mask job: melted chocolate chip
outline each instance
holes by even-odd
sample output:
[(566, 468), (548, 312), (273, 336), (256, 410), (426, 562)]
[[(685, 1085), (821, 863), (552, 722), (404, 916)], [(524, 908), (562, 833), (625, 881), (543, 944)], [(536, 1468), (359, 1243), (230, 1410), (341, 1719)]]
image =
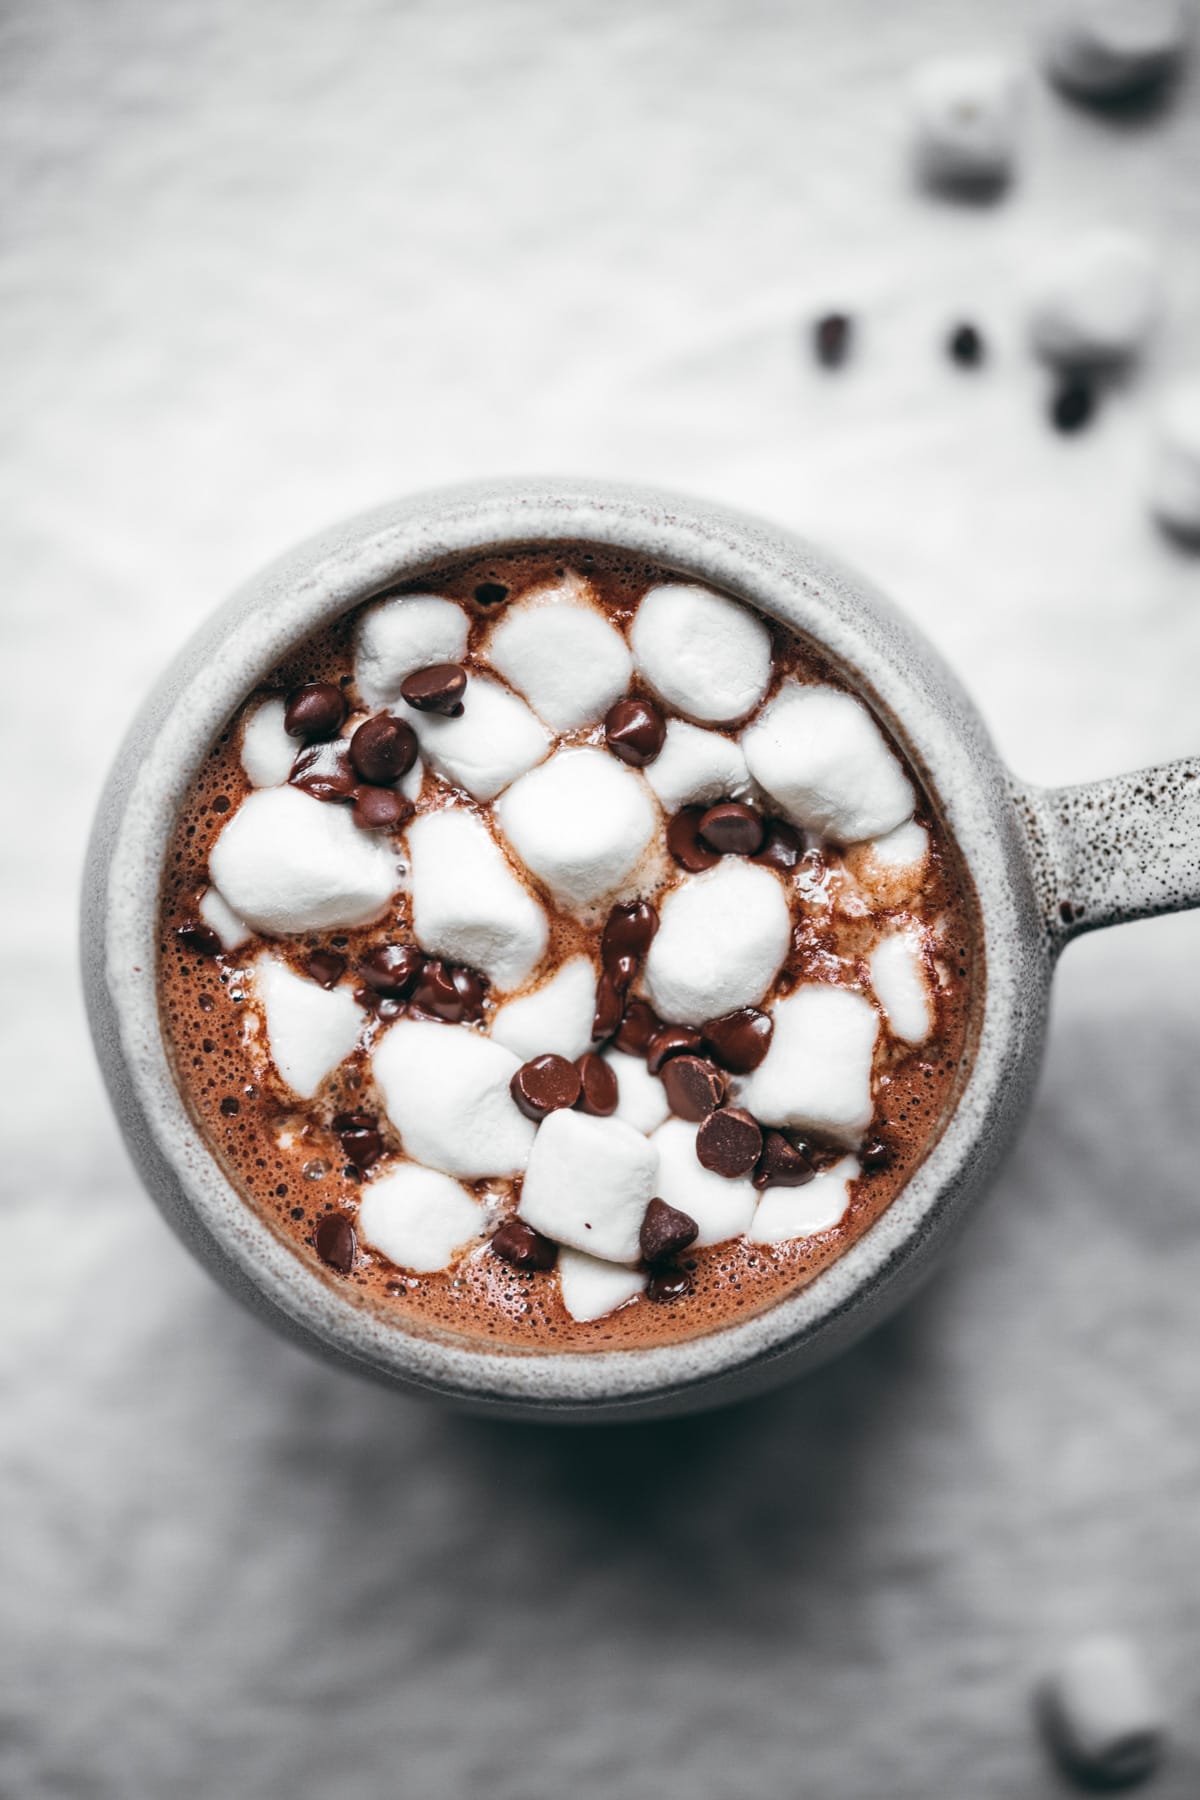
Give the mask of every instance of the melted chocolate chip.
[(647, 1062), (650, 1073), (658, 1074), (667, 1060), (681, 1054), (697, 1055), (703, 1047), (700, 1033), (692, 1028), (683, 1026), (662, 1026), (654, 1034), (646, 1047)]
[(329, 1214), (322, 1217), (316, 1224), (313, 1236), (314, 1247), (320, 1260), (336, 1272), (344, 1276), (349, 1274), (353, 1266), (357, 1247), (354, 1229), (350, 1219), (341, 1214)]
[(340, 688), (329, 682), (313, 682), (302, 686), (288, 696), (283, 723), (287, 734), (307, 742), (329, 739), (338, 732), (346, 716), (346, 702)]
[(631, 959), (635, 967), (645, 955), (658, 929), (658, 915), (654, 907), (644, 901), (615, 906), (610, 912), (604, 927), (601, 942), (601, 955), (604, 968), (611, 969), (625, 958)]
[(699, 807), (688, 807), (675, 814), (668, 823), (666, 835), (667, 846), (671, 855), (689, 872), (698, 872), (714, 867), (719, 860), (719, 854), (708, 848), (699, 835), (699, 826), (705, 810)]
[(693, 1243), (698, 1234), (699, 1227), (696, 1220), (685, 1212), (671, 1206), (657, 1196), (649, 1201), (640, 1229), (639, 1240), (643, 1259), (654, 1265), (676, 1255)]
[(552, 1112), (572, 1107), (580, 1098), (582, 1087), (580, 1071), (562, 1055), (547, 1053), (524, 1063), (511, 1078), (510, 1091), (517, 1108), (529, 1119), (539, 1122)]
[(689, 1054), (678, 1054), (666, 1061), (662, 1068), (662, 1081), (671, 1110), (679, 1117), (692, 1122), (699, 1122), (720, 1105), (725, 1095), (726, 1083), (719, 1070), (707, 1059)]
[(417, 671), (406, 677), (401, 685), (401, 694), (406, 703), (418, 711), (456, 717), (462, 715), (467, 676), (462, 666), (455, 663), (444, 663)]
[(691, 1291), (692, 1283), (691, 1276), (684, 1270), (670, 1266), (654, 1271), (647, 1283), (646, 1298), (656, 1304), (670, 1303), (683, 1297)]
[(486, 607), (498, 605), (507, 599), (509, 591), (508, 587), (502, 584), (494, 582), (484, 582), (477, 585), (474, 590), (474, 599), (480, 605)]
[(610, 1116), (617, 1108), (619, 1097), (617, 1078), (611, 1066), (595, 1052), (586, 1052), (576, 1060), (575, 1066), (580, 1076), (581, 1092), (576, 1104), (577, 1110), (597, 1116)]
[(773, 1186), (791, 1187), (804, 1185), (813, 1179), (815, 1171), (804, 1151), (792, 1144), (783, 1133), (775, 1130), (767, 1130), (764, 1135), (763, 1149), (753, 1179), (754, 1186), (761, 1189)]
[(741, 803), (729, 801), (719, 803), (706, 810), (698, 822), (697, 832), (704, 844), (721, 854), (736, 854), (751, 856), (758, 852), (763, 843), (764, 831), (762, 819), (752, 808)]
[(703, 1167), (727, 1179), (736, 1179), (746, 1176), (755, 1168), (763, 1148), (762, 1130), (750, 1113), (738, 1108), (720, 1107), (708, 1115), (700, 1125), (696, 1140), (697, 1158)]
[(521, 1219), (511, 1218), (503, 1223), (492, 1236), (489, 1246), (493, 1253), (520, 1269), (543, 1271), (551, 1269), (556, 1262), (557, 1248), (555, 1243), (538, 1232)]
[(364, 830), (396, 829), (415, 815), (413, 803), (390, 787), (361, 786), (358, 791), (352, 815), (355, 825)]
[(354, 770), (363, 782), (386, 787), (399, 779), (411, 770), (417, 758), (418, 748), (416, 734), (409, 724), (385, 712), (376, 715), (361, 725), (350, 740), (349, 759)]
[(726, 1070), (736, 1074), (748, 1074), (762, 1063), (769, 1047), (773, 1031), (773, 1021), (770, 1015), (747, 1006), (708, 1022), (702, 1028), (704, 1052)]
[(765, 833), (761, 847), (754, 856), (754, 861), (786, 873), (795, 868), (803, 853), (803, 842), (798, 832), (790, 825), (780, 819), (768, 819), (765, 824)]
[(824, 368), (839, 368), (847, 360), (852, 340), (852, 320), (845, 313), (833, 312), (818, 318), (813, 327), (813, 347), (817, 360)]
[(622, 1018), (613, 1038), (614, 1047), (628, 1055), (645, 1055), (652, 1039), (662, 1027), (661, 1022), (647, 1002), (635, 998), (627, 1002)]
[(340, 741), (333, 743), (315, 743), (302, 750), (296, 759), (288, 781), (313, 797), (326, 803), (353, 804), (359, 790), (359, 780), (351, 765), (346, 745)]
[(859, 1155), (860, 1164), (864, 1171), (872, 1173), (889, 1167), (893, 1160), (893, 1154), (889, 1146), (882, 1139), (876, 1139), (865, 1145)]
[(306, 970), (310, 978), (326, 989), (332, 989), (340, 979), (346, 968), (346, 958), (336, 952), (318, 949), (309, 954), (306, 963)]
[(394, 999), (408, 998), (425, 962), (424, 954), (413, 945), (385, 945), (374, 951), (362, 962), (359, 969), (362, 979), (378, 994)]
[(666, 729), (662, 714), (646, 700), (624, 697), (609, 709), (604, 721), (606, 743), (611, 752), (626, 764), (641, 768), (654, 761), (662, 750)]
[(217, 933), (201, 921), (179, 927), (175, 934), (179, 942), (187, 948), (199, 955), (212, 958), (221, 955), (222, 945)]
[(429, 1016), (452, 1024), (480, 1017), (483, 1009), (484, 987), (481, 978), (472, 970), (455, 967), (435, 958), (424, 963), (411, 994), (412, 1005)]
[(375, 1163), (383, 1154), (383, 1141), (373, 1115), (365, 1113), (338, 1114), (333, 1121), (333, 1127), (346, 1161), (360, 1171), (364, 1171)]
[(596, 993), (596, 1004), (592, 1032), (593, 1038), (597, 1040), (608, 1038), (616, 1031), (625, 1011), (624, 990), (606, 971), (598, 979)]

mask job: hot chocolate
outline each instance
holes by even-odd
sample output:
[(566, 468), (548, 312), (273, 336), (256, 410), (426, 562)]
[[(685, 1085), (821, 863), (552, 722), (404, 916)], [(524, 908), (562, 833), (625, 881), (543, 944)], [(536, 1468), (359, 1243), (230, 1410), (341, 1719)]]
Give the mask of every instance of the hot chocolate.
[(238, 1191), (332, 1283), (403, 1327), (509, 1348), (628, 1348), (702, 1334), (775, 1303), (843, 1252), (889, 1204), (938, 1135), (966, 1076), (984, 980), (975, 899), (956, 847), (914, 775), (852, 687), (818, 650), (734, 599), (614, 552), (570, 544), (495, 553), (366, 602), (294, 650), (212, 746), (181, 807), (162, 882), (159, 955), (163, 1029), (182, 1096)]

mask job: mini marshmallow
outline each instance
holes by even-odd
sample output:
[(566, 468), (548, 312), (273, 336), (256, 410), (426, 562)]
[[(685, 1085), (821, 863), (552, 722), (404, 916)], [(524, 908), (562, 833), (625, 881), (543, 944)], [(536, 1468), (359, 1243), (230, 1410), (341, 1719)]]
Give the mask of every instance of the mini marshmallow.
[(738, 1084), (737, 1102), (765, 1125), (815, 1130), (854, 1143), (872, 1117), (871, 1069), (880, 1022), (876, 1011), (862, 995), (834, 985), (807, 983), (777, 1003), (773, 1010), (774, 1028), (768, 1052), (760, 1066)]
[(1031, 332), (1037, 351), (1053, 362), (1072, 367), (1117, 364), (1131, 360), (1145, 348), (1162, 308), (1162, 286), (1159, 262), (1143, 240), (1125, 231), (1099, 230), (1085, 234), (1054, 255), (1031, 294)]
[(455, 602), (429, 593), (394, 597), (381, 602), (365, 613), (359, 628), (354, 676), (361, 696), (373, 708), (399, 700), (403, 679), (417, 670), (442, 663), (460, 662), (467, 648), (469, 621), (465, 610)]
[(211, 878), (232, 910), (254, 929), (280, 935), (366, 924), (380, 917), (399, 884), (397, 857), (385, 837), (360, 830), (354, 823), (349, 808), (319, 801), (287, 785), (253, 791), (241, 804), (221, 832), (208, 856)]
[(1179, 384), (1169, 395), (1159, 415), (1151, 472), (1149, 498), (1152, 511), (1170, 529), (1189, 541), (1200, 541), (1200, 378), (1194, 377)]
[(284, 728), (286, 704), (283, 698), (273, 697), (263, 701), (246, 717), (242, 727), (241, 762), (248, 779), (255, 788), (274, 786), (287, 781), (300, 746), (298, 740), (290, 736)]
[(745, 799), (751, 785), (740, 743), (676, 718), (668, 720), (664, 745), (658, 757), (645, 768), (644, 775), (668, 815), (689, 804), (709, 805), (720, 799)]
[(949, 186), (995, 186), (1009, 179), (1016, 159), (1021, 111), (1021, 85), (1014, 67), (996, 58), (957, 56), (933, 59), (918, 70), (912, 84), (912, 115), (917, 166), (928, 181)]
[(546, 756), (551, 736), (523, 701), (495, 682), (469, 676), (463, 699), (463, 713), (457, 718), (408, 710), (408, 715), (426, 759), (439, 774), (481, 801), (489, 801)]
[(225, 951), (233, 951), (246, 942), (253, 935), (245, 922), (235, 914), (215, 887), (209, 887), (200, 900), (198, 910), (201, 920), (215, 932)]
[(660, 1016), (675, 1023), (698, 1025), (740, 1007), (757, 1004), (769, 990), (786, 956), (791, 937), (791, 922), (785, 891), (776, 874), (764, 867), (728, 856), (712, 869), (685, 878), (661, 903), (659, 928), (650, 946), (643, 972), (649, 998)]
[(705, 1168), (696, 1157), (697, 1125), (671, 1117), (655, 1131), (651, 1140), (660, 1155), (656, 1194), (668, 1204), (690, 1215), (700, 1227), (695, 1243), (697, 1248), (722, 1242), (748, 1231), (759, 1199), (750, 1179), (727, 1179)]
[(374, 1050), (373, 1067), (389, 1117), (401, 1135), (406, 1154), (431, 1167), (468, 1180), (515, 1175), (524, 1169), (534, 1138), (534, 1126), (514, 1104), (508, 1087), (521, 1059), (468, 1027), (405, 1019), (392, 1025)]
[(550, 890), (556, 900), (568, 906), (582, 907), (611, 895), (637, 865), (658, 829), (658, 813), (639, 775), (599, 749), (561, 748), (541, 767), (517, 780), (494, 808), (499, 825), (523, 862)]
[(661, 1079), (650, 1072), (644, 1059), (609, 1048), (602, 1052), (603, 1059), (613, 1070), (618, 1086), (618, 1102), (614, 1116), (645, 1134), (653, 1132), (668, 1116), (670, 1109)]
[(1161, 1759), (1165, 1733), (1164, 1709), (1140, 1653), (1131, 1642), (1114, 1634), (1095, 1634), (1074, 1644), (1040, 1686), (1038, 1701), (1042, 1725), (1054, 1751), (1072, 1774), (1090, 1784), (1107, 1787), (1126, 1786), (1149, 1775)]
[(902, 1041), (915, 1045), (925, 1042), (933, 1029), (934, 1017), (929, 978), (920, 933), (914, 926), (888, 932), (874, 948), (869, 959), (871, 983), (893, 1035)]
[(925, 827), (910, 818), (887, 834), (867, 841), (863, 847), (866, 857), (881, 870), (908, 870), (923, 871), (929, 852), (929, 834)]
[(831, 1229), (841, 1221), (849, 1205), (849, 1184), (860, 1175), (860, 1165), (854, 1156), (846, 1156), (803, 1186), (767, 1188), (759, 1201), (747, 1234), (751, 1242), (768, 1244), (806, 1237)]
[(883, 836), (850, 847), (845, 858), (847, 867), (875, 904), (888, 908), (900, 907), (915, 897), (920, 889), (929, 857), (929, 835), (926, 829), (914, 820), (910, 820)]
[(492, 1022), (491, 1037), (525, 1061), (552, 1052), (573, 1061), (585, 1052), (591, 1043), (596, 1000), (596, 973), (589, 957), (580, 955), (567, 960), (550, 979), (529, 994), (510, 1001), (496, 1010)]
[(311, 1099), (322, 1081), (355, 1048), (365, 1016), (348, 987), (341, 986), (328, 990), (295, 974), (281, 958), (267, 954), (256, 959), (253, 971), (254, 988), (264, 1014), (270, 1052), (280, 1077), (300, 1098)]
[(408, 828), (414, 937), (422, 949), (480, 970), (501, 992), (522, 983), (544, 955), (549, 935), (545, 912), (515, 876), (482, 820), (464, 810), (451, 807), (419, 816)]
[(796, 825), (845, 844), (886, 834), (910, 817), (915, 802), (912, 787), (870, 713), (856, 698), (831, 688), (787, 682), (743, 735), (742, 744), (750, 773)]
[(492, 631), (486, 653), (493, 667), (524, 696), (541, 719), (557, 731), (569, 731), (602, 718), (612, 704), (626, 692), (632, 670), (632, 657), (622, 635), (587, 597), (587, 586), (576, 576), (569, 576), (559, 585), (528, 594), (509, 606)]
[(1060, 0), (1046, 29), (1043, 52), (1048, 71), (1066, 89), (1090, 99), (1107, 100), (1134, 94), (1164, 79), (1187, 46), (1190, 25), (1188, 0)]
[(726, 723), (741, 719), (757, 705), (766, 690), (771, 668), (771, 638), (764, 622), (740, 603), (699, 586), (667, 585), (650, 589), (641, 600), (629, 634), (638, 671), (661, 698), (678, 711), (703, 722)]
[(397, 1266), (422, 1274), (447, 1268), (462, 1248), (484, 1230), (485, 1211), (460, 1184), (447, 1175), (407, 1162), (376, 1177), (363, 1189), (356, 1223), (359, 1237)]
[(559, 1251), (558, 1265), (562, 1302), (568, 1314), (578, 1322), (589, 1322), (611, 1313), (644, 1291), (648, 1277), (641, 1271), (606, 1262), (578, 1251), (565, 1247)]
[(647, 1205), (655, 1193), (658, 1155), (649, 1139), (622, 1121), (562, 1109), (551, 1113), (540, 1126), (528, 1160), (518, 1212), (527, 1223), (550, 1238), (610, 1262), (632, 1264), (640, 1258), (639, 1233)]

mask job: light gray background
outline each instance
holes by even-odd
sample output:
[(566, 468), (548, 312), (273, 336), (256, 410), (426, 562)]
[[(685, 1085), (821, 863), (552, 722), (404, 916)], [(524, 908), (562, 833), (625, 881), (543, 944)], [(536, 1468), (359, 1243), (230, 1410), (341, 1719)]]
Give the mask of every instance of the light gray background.
[[(72, 943), (83, 839), (105, 765), (145, 685), (203, 614), (253, 567), (337, 515), (442, 479), (530, 470), (646, 477), (738, 502), (820, 537), (891, 590), (967, 679), (1013, 766), (1043, 781), (1078, 780), (1197, 749), (1200, 565), (1154, 532), (1140, 502), (1154, 396), (1200, 352), (1200, 92), (1192, 81), (1159, 119), (1099, 123), (1031, 81), (1023, 173), (1007, 201), (979, 211), (919, 196), (903, 165), (903, 80), (915, 60), (946, 46), (1028, 53), (1033, 5), (867, 0), (576, 0), (407, 5), (26, 0), (0, 14), (0, 543), (3, 549), (3, 1184), (0, 1793), (104, 1800), (618, 1796), (1027, 1800), (1060, 1792), (1028, 1724), (1029, 1678), (1060, 1638), (1104, 1624), (1138, 1634), (1167, 1690), (1179, 1738), (1160, 1796), (1200, 1789), (1197, 1388), (1200, 1215), (1195, 1150), (1200, 920), (1169, 920), (1080, 942), (1062, 967), (1046, 1078), (1029, 1132), (989, 1206), (927, 1297), (837, 1367), (765, 1402), (675, 1426), (560, 1434), (456, 1419), (325, 1371), (245, 1317), (191, 1265), (140, 1194), (107, 1112), (84, 1032)], [(1021, 288), (1041, 253), (1093, 219), (1144, 227), (1167, 257), (1171, 317), (1151, 364), (1077, 441), (1050, 435), (1022, 333)], [(797, 321), (833, 303), (862, 315), (861, 355), (840, 377), (821, 377), (797, 350)], [(988, 372), (962, 377), (938, 355), (943, 327), (965, 312), (995, 346)]]

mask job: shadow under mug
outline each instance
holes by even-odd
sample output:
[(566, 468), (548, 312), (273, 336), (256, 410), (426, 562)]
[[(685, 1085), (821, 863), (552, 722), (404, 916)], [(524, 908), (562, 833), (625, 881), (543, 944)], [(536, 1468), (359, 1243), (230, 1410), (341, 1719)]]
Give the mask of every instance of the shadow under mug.
[[(98, 809), (85, 874), (82, 944), (86, 995), (94, 1041), (120, 1125), (145, 1185), (168, 1220), (214, 1276), (273, 1326), (333, 1361), (390, 1382), (503, 1416), (575, 1421), (672, 1415), (759, 1392), (844, 1348), (911, 1294), (992, 1177), (1027, 1111), (1040, 1062), (1050, 982), (1061, 947), (1080, 931), (1200, 903), (1200, 759), (1080, 787), (1049, 791), (1015, 781), (1000, 761), (970, 700), (937, 655), (883, 598), (799, 539), (722, 507), (651, 490), (571, 481), (478, 484), (414, 497), (351, 520), (309, 541), (253, 579), (193, 636), (155, 687), (123, 743)], [(163, 860), (178, 809), (205, 752), (250, 692), (297, 641), (374, 594), (501, 546), (569, 541), (622, 548), (690, 579), (725, 590), (816, 641), (870, 700), (956, 839), (977, 889), (986, 977), (974, 1059), (956, 1108), (905, 1189), (854, 1245), (806, 1287), (759, 1314), (694, 1340), (644, 1349), (587, 1353), (508, 1352), (410, 1331), (347, 1297), (301, 1261), (235, 1192), (185, 1109), (171, 1073), (158, 1018), (155, 915)]]

